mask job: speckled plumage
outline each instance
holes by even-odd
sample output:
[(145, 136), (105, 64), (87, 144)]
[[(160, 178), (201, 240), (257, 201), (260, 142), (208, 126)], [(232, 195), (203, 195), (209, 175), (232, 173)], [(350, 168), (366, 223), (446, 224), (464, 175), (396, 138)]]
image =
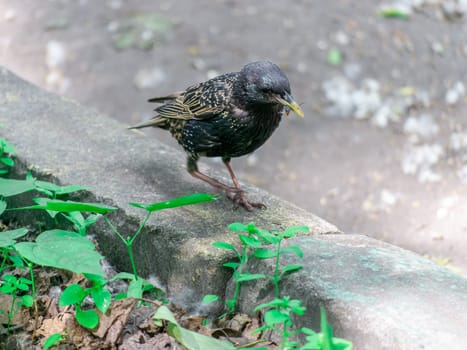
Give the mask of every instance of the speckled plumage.
[[(157, 115), (149, 121), (133, 127), (140, 128), (151, 126), (169, 130), (174, 138), (180, 143), (188, 155), (188, 169), (191, 174), (226, 192), (229, 198), (251, 210), (255, 206), (263, 206), (257, 203), (251, 203), (246, 200), (230, 165), (230, 159), (251, 153), (263, 144), (279, 125), (285, 105), (287, 112), (291, 109), (302, 117), (303, 115), (299, 107), (291, 98), (289, 81), (279, 67), (267, 60), (248, 64), (240, 72), (228, 73), (189, 87), (185, 90), (167, 96), (150, 99), (150, 102), (163, 103), (155, 109)], [(235, 187), (229, 187), (199, 172), (196, 163), (200, 156), (213, 157), (222, 157), (232, 177)]]

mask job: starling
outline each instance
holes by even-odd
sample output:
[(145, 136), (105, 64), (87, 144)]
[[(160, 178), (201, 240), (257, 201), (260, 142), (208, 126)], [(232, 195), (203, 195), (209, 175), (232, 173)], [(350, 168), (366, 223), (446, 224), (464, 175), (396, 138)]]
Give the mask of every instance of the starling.
[[(291, 110), (300, 117), (304, 115), (298, 104), (292, 99), (289, 80), (278, 66), (268, 61), (261, 61), (246, 64), (240, 72), (227, 73), (189, 87), (185, 90), (162, 97), (151, 98), (149, 102), (162, 103), (154, 110), (158, 113), (153, 119), (130, 128), (158, 127), (169, 131), (184, 149), (187, 154), (187, 170), (194, 177), (204, 181), (226, 194), (237, 206), (241, 205), (250, 211), (254, 208), (264, 208), (263, 204), (248, 201), (230, 164), (231, 158), (242, 156), (251, 153), (264, 144), (278, 126), (284, 112), (288, 115)], [(197, 166), (198, 158), (203, 157), (221, 157), (232, 179), (234, 187), (228, 186), (200, 172)]]

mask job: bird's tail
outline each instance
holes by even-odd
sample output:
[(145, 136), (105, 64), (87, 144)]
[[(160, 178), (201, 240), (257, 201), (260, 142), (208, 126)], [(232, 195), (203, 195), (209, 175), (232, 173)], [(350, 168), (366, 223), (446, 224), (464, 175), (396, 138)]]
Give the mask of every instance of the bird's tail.
[(175, 93), (165, 96), (159, 97), (155, 97), (148, 100), (148, 102), (155, 103), (163, 103), (169, 101), (175, 100), (176, 98), (180, 96), (181, 92), (175, 92)]
[(167, 120), (166, 120), (163, 118), (155, 117), (157, 118), (154, 118), (136, 125), (132, 126), (131, 126), (127, 129), (139, 129), (149, 127), (158, 127), (163, 129), (167, 129), (168, 125)]

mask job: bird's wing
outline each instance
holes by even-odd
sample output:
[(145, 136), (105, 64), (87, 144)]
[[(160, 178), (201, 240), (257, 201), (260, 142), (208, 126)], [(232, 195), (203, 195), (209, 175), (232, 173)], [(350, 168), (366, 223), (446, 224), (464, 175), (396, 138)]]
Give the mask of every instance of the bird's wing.
[[(229, 103), (232, 90), (232, 81), (235, 73), (230, 73), (192, 86), (175, 97), (175, 95), (170, 95), (172, 100), (155, 109), (158, 114), (157, 118), (179, 119), (186, 120), (194, 119), (199, 120), (203, 120), (208, 119), (225, 111)], [(151, 100), (158, 101), (166, 101), (171, 98), (157, 98)]]

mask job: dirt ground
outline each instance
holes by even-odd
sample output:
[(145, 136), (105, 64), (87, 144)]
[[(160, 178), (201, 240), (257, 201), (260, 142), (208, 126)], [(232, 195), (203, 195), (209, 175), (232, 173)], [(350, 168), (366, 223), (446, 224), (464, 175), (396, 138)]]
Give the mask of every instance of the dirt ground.
[[(23, 0), (12, 1), (0, 0), (0, 64), (38, 85), (76, 100), (130, 125), (151, 117), (153, 107), (145, 102), (148, 98), (172, 92), (220, 73), (239, 70), (245, 63), (259, 59), (268, 59), (281, 65), (289, 77), (294, 97), (303, 104), (304, 120), (291, 115), (267, 143), (254, 155), (233, 161), (240, 180), (251, 182), (302, 207), (337, 225), (345, 232), (363, 233), (418, 252), (465, 275), (467, 271), (467, 109), (465, 86), (467, 82), (467, 30), (465, 1), (399, 1), (397, 9), (390, 0), (282, 1), (188, 0), (184, 1), (64, 0), (45, 1)], [(146, 133), (178, 147), (164, 132), (155, 130)], [(397, 18), (381, 16), (382, 5), (388, 5)], [(222, 167), (216, 160), (205, 160), (211, 166)]]

